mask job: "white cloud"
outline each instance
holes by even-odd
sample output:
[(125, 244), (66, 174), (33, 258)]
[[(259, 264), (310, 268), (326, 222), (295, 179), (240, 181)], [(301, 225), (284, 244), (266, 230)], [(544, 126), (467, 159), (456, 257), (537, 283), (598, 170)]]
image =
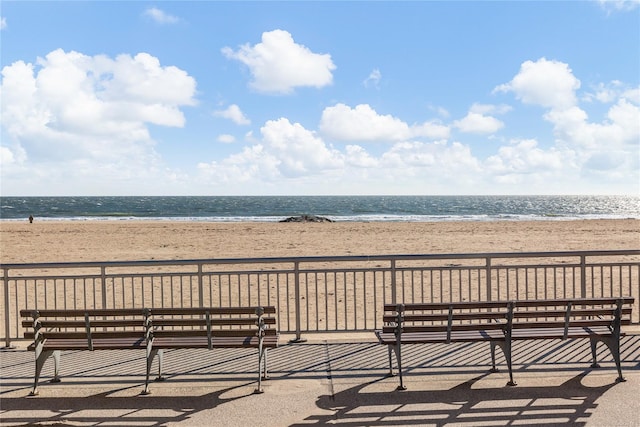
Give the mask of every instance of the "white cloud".
[(630, 89), (626, 90), (622, 93), (620, 97), (636, 104), (640, 104), (640, 87)]
[(454, 121), (453, 125), (461, 131), (466, 133), (487, 134), (492, 134), (504, 127), (504, 123), (501, 121), (493, 117), (474, 112), (469, 112), (463, 119)]
[(343, 162), (341, 154), (327, 146), (323, 141), (312, 132), (306, 129), (297, 123), (292, 124), (286, 119), (282, 118), (277, 120), (268, 121), (261, 129), (264, 144), (280, 161), (280, 171), (285, 175), (313, 174), (324, 169), (341, 167)]
[(378, 69), (374, 69), (364, 81), (363, 84), (366, 87), (372, 86), (376, 88), (380, 87), (379, 86), (379, 83), (382, 77), (381, 73)]
[(626, 90), (622, 82), (615, 80), (607, 84), (601, 83), (597, 84), (594, 88), (594, 93), (586, 93), (583, 98), (584, 100), (589, 101), (597, 101), (603, 103), (610, 103), (616, 100), (620, 95), (620, 94)]
[(5, 17), (0, 17), (0, 30), (5, 30), (7, 28), (7, 24), (6, 19)]
[(543, 173), (546, 171), (559, 171), (568, 166), (565, 160), (562, 152), (554, 149), (547, 151), (539, 148), (536, 140), (531, 139), (527, 140), (517, 140), (511, 141), (509, 145), (504, 146), (499, 149), (497, 154), (489, 157), (486, 161), (486, 165), (492, 173), (499, 176), (512, 175), (535, 175)]
[(535, 62), (527, 61), (522, 64), (519, 73), (508, 83), (496, 87), (493, 91), (508, 92), (514, 92), (517, 98), (524, 103), (538, 105), (554, 109), (561, 109), (568, 108), (576, 104), (575, 91), (580, 88), (580, 81), (575, 77), (567, 64), (558, 61), (542, 58)]
[(588, 117), (585, 111), (577, 107), (559, 111), (550, 110), (544, 117), (554, 125), (554, 130), (558, 144), (571, 146), (589, 150), (607, 147), (611, 150), (625, 148), (631, 150), (629, 155), (637, 155), (640, 148), (640, 107), (622, 98), (608, 110), (606, 122), (600, 123), (593, 123), (588, 121)]
[(222, 52), (227, 58), (238, 60), (248, 67), (253, 78), (249, 85), (260, 92), (282, 94), (289, 94), (297, 87), (313, 87), (320, 88), (332, 84), (333, 78), (332, 72), (336, 67), (333, 63), (329, 54), (320, 54), (314, 53), (303, 45), (295, 43), (291, 34), (283, 30), (262, 33), (262, 42), (252, 46), (245, 44), (235, 51), (229, 47), (222, 48)]
[(435, 106), (429, 105), (428, 108), (429, 110), (434, 112), (440, 117), (445, 119), (450, 117), (450, 114), (448, 110), (441, 106)]
[(448, 138), (450, 131), (448, 127), (434, 121), (410, 126), (405, 122), (390, 115), (380, 115), (367, 104), (359, 104), (354, 109), (344, 104), (336, 104), (335, 106), (324, 108), (319, 127), (320, 132), (328, 138), (343, 141), (367, 141), (390, 142), (402, 141), (415, 137), (423, 137), (435, 139)]
[(232, 135), (226, 134), (222, 134), (217, 137), (217, 141), (226, 144), (230, 144), (235, 142), (235, 137)]
[[(38, 169), (51, 176), (52, 180), (42, 179), (49, 185), (56, 186), (54, 177), (64, 178), (74, 173), (87, 185), (91, 182), (102, 183), (113, 180), (114, 189), (120, 181), (137, 175), (141, 178), (163, 172), (148, 129), (148, 124), (183, 127), (185, 119), (180, 107), (195, 104), (195, 80), (185, 72), (175, 67), (162, 67), (156, 57), (143, 53), (134, 56), (121, 55), (114, 59), (104, 56), (89, 56), (57, 49), (33, 64), (18, 61), (2, 68), (2, 125), (11, 141), (2, 141), (5, 146), (14, 145), (13, 152), (23, 151), (23, 163), (28, 163), (31, 170)], [(40, 189), (39, 194), (49, 193)], [(153, 178), (148, 185), (153, 186)]]
[(222, 160), (198, 164), (202, 182), (233, 194), (236, 188), (250, 188), (258, 193), (267, 191), (273, 194), (291, 194), (295, 191), (338, 194), (352, 194), (356, 192), (409, 194), (416, 191), (416, 180), (424, 181), (424, 192), (433, 189), (442, 192), (457, 186), (469, 186), (478, 180), (479, 164), (468, 146), (455, 142), (450, 144), (444, 141), (432, 143), (410, 141), (394, 143), (386, 152), (376, 155), (357, 145), (347, 145), (341, 150), (330, 146), (313, 132), (304, 128), (299, 124), (282, 119), (267, 122), (261, 129), (262, 140)]
[(15, 157), (12, 151), (7, 147), (0, 146), (0, 166), (5, 167), (9, 166), (11, 164), (15, 163)]
[(343, 167), (344, 163), (343, 155), (328, 146), (312, 132), (306, 129), (297, 123), (292, 123), (282, 117), (281, 119), (268, 121), (261, 129), (262, 138), (261, 142), (251, 146), (244, 147), (240, 153), (232, 155), (221, 161), (215, 161), (208, 163), (201, 163), (197, 166), (201, 174), (213, 183), (218, 184), (245, 182), (254, 181), (261, 186), (266, 183), (271, 183), (302, 179), (306, 180), (314, 176), (325, 174), (329, 171)]
[[(542, 117), (553, 125), (554, 141), (549, 149), (540, 148), (535, 140), (517, 141), (508, 146), (500, 148), (498, 154), (488, 158), (489, 172), (497, 173), (503, 179), (512, 182), (522, 179), (524, 175), (535, 176), (538, 180), (553, 170), (555, 182), (579, 182), (583, 185), (590, 185), (593, 192), (597, 188), (606, 188), (614, 183), (626, 188), (636, 187), (639, 178), (638, 167), (640, 160), (640, 108), (638, 104), (640, 91), (630, 88), (618, 81), (596, 85), (596, 92), (582, 98), (588, 102), (595, 101), (612, 104), (601, 123), (590, 121), (587, 112), (580, 107), (576, 94), (581, 82), (573, 75), (567, 64), (542, 59), (535, 63), (530, 61), (524, 63), (518, 75), (508, 84), (500, 86), (495, 90), (513, 91), (522, 102), (541, 105), (548, 108)], [(601, 172), (605, 170), (609, 173), (605, 176)]]
[(504, 114), (512, 110), (511, 106), (503, 104), (499, 105), (487, 104), (474, 103), (470, 109), (470, 112), (481, 114)]
[(423, 169), (422, 174), (435, 178), (444, 175), (448, 176), (455, 175), (459, 172), (472, 173), (478, 171), (478, 160), (472, 155), (468, 146), (457, 142), (450, 144), (444, 142), (426, 143), (413, 141), (397, 143), (388, 151), (382, 155), (382, 167), (392, 167), (398, 171)]
[(151, 7), (144, 11), (144, 16), (151, 18), (154, 21), (159, 24), (174, 24), (179, 22), (179, 18), (171, 15), (167, 13), (162, 10), (155, 7)]
[(358, 168), (376, 168), (379, 164), (379, 160), (370, 155), (363, 147), (356, 145), (347, 145), (345, 151), (345, 159), (347, 163), (351, 166)]
[(354, 109), (344, 104), (336, 104), (335, 106), (324, 108), (319, 127), (320, 131), (329, 138), (345, 141), (400, 141), (410, 137), (409, 126), (401, 120), (390, 115), (380, 115), (367, 104), (359, 104)]
[(248, 125), (252, 123), (244, 114), (241, 110), (240, 107), (235, 104), (233, 104), (224, 110), (214, 111), (213, 116), (220, 117), (228, 119), (239, 125)]
[(640, 0), (597, 0), (603, 9), (609, 12), (614, 11), (630, 11), (640, 6)]

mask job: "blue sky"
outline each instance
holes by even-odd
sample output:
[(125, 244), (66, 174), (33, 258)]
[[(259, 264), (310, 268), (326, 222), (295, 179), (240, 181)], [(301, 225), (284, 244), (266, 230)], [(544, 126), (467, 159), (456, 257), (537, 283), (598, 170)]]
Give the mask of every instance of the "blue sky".
[(1, 191), (3, 195), (145, 195), (556, 194), (640, 194), (640, 0), (629, 1), (353, 2), (80, 1), (2, 1), (1, 5)]

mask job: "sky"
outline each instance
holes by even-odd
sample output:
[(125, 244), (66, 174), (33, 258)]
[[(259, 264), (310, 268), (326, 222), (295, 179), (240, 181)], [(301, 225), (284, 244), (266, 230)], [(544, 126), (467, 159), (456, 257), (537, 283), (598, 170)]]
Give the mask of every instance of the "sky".
[(281, 1), (0, 1), (1, 120), (0, 191), (3, 196), (196, 195), (417, 195), (640, 194), (640, 0), (626, 1)]

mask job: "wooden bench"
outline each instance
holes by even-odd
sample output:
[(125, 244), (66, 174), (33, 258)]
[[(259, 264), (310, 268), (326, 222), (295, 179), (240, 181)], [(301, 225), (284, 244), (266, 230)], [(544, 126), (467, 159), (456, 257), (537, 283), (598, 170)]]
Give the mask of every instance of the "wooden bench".
[(384, 306), (383, 327), (375, 333), (380, 343), (388, 346), (389, 362), (389, 375), (393, 375), (392, 350), (395, 354), (400, 382), (398, 389), (405, 389), (402, 374), (402, 344), (418, 344), (485, 341), (490, 343), (492, 371), (496, 371), (495, 348), (500, 347), (504, 354), (509, 373), (509, 385), (515, 385), (512, 368), (512, 344), (514, 340), (590, 338), (593, 366), (597, 367), (596, 347), (598, 342), (603, 342), (610, 350), (618, 371), (618, 381), (624, 381), (621, 370), (620, 349), (621, 326), (630, 324), (633, 298), (607, 298), (581, 299), (572, 299), (475, 302), (443, 303), (389, 304)]
[(276, 328), (275, 307), (267, 307), (153, 309), (73, 310), (21, 310), (22, 323), (26, 330), (23, 337), (34, 340), (27, 349), (35, 351), (36, 364), (34, 386), (31, 395), (38, 395), (38, 383), (44, 363), (50, 356), (54, 355), (54, 377), (52, 382), (59, 382), (60, 352), (66, 350), (120, 350), (127, 349), (146, 350), (146, 375), (144, 388), (141, 394), (149, 394), (149, 377), (154, 358), (158, 356), (159, 375), (157, 379), (162, 380), (163, 350), (171, 348), (228, 348), (251, 347), (258, 349), (259, 359), (258, 392), (262, 392), (261, 381), (267, 375), (266, 350), (278, 346), (278, 334)]
[(34, 341), (28, 346), (28, 350), (35, 351), (35, 370), (34, 385), (30, 395), (37, 395), (39, 379), (45, 362), (50, 356), (54, 356), (54, 376), (51, 382), (59, 382), (60, 352), (66, 350), (108, 350), (119, 349), (145, 350), (147, 346), (147, 340), (150, 329), (148, 311), (143, 309), (97, 309), (93, 310), (21, 310), (22, 325), (25, 329), (24, 337)]
[[(163, 351), (167, 349), (188, 348), (258, 348), (258, 386), (255, 392), (262, 393), (262, 379), (267, 378), (267, 350), (278, 346), (279, 335), (276, 328), (275, 307), (271, 306), (261, 307), (194, 308), (159, 308), (150, 310), (150, 322), (151, 328), (147, 359), (147, 376), (145, 385), (149, 380), (151, 365), (157, 355), (159, 372), (156, 380), (162, 380), (163, 358)], [(143, 393), (148, 393), (147, 385)]]

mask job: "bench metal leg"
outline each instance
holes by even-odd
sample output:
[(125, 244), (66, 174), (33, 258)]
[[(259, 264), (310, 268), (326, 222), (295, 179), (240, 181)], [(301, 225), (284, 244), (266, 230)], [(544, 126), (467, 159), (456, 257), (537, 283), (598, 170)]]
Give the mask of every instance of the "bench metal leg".
[(53, 350), (54, 368), (54, 377), (51, 381), (51, 382), (56, 383), (61, 382), (61, 380), (59, 374), (61, 352), (58, 350), (54, 351)]
[(495, 373), (499, 371), (496, 366), (496, 362), (495, 351), (497, 344), (495, 341), (491, 341), (490, 344), (490, 348), (492, 365), (491, 372)]
[[(43, 367), (45, 362), (49, 357), (55, 353), (55, 351), (49, 350), (44, 350), (36, 348), (35, 369), (34, 383), (33, 388), (29, 395), (34, 396), (38, 395), (38, 386), (41, 373)], [(58, 368), (56, 363), (56, 367), (54, 367), (54, 379), (58, 378)]]
[(263, 348), (262, 340), (260, 340), (258, 348), (258, 359), (259, 364), (258, 375), (258, 387), (254, 390), (254, 394), (260, 394), (264, 392), (262, 388), (263, 368), (266, 377), (266, 349)]
[(393, 346), (393, 349), (396, 355), (396, 357), (398, 368), (398, 374), (400, 383), (398, 387), (397, 386), (397, 390), (405, 390), (408, 388), (404, 385), (403, 381), (402, 368), (401, 349), (401, 345), (397, 345)]
[(158, 356), (158, 370), (159, 368), (158, 376), (155, 381), (160, 381), (164, 379), (162, 376), (163, 360), (163, 349), (157, 349), (147, 348), (147, 358), (146, 375), (144, 388), (141, 394), (146, 395), (150, 394), (149, 385), (149, 380), (151, 372), (152, 364), (155, 357)]
[(495, 362), (495, 349), (497, 346), (501, 348), (505, 357), (508, 369), (509, 375), (509, 382), (506, 384), (509, 386), (515, 386), (518, 384), (514, 381), (513, 376), (511, 355), (511, 343), (507, 341), (490, 341), (491, 350), (492, 366), (491, 372), (498, 372)]
[(158, 375), (155, 379), (155, 381), (164, 381), (165, 377), (161, 374), (163, 374), (164, 364), (164, 351), (163, 349), (159, 349), (158, 351), (157, 349), (158, 361)]
[(619, 339), (613, 336), (611, 337), (604, 337), (593, 335), (590, 338), (590, 343), (593, 361), (591, 367), (594, 368), (599, 368), (600, 366), (597, 362), (597, 351), (596, 353), (597, 342), (600, 341), (606, 345), (610, 351), (615, 362), (618, 373), (617, 382), (625, 382), (626, 380), (622, 374), (621, 365), (620, 350)]
[(388, 377), (393, 377), (394, 375), (392, 361), (392, 349), (390, 345), (387, 345), (388, 354), (389, 370)]
[(594, 368), (599, 368), (600, 366), (597, 362), (597, 341), (598, 341), (594, 336), (590, 337), (590, 344), (592, 356), (592, 362), (591, 367)]
[(268, 368), (268, 360), (267, 362), (268, 354), (268, 349), (265, 348), (264, 350), (263, 363), (263, 374), (262, 379), (265, 380), (269, 379)]

